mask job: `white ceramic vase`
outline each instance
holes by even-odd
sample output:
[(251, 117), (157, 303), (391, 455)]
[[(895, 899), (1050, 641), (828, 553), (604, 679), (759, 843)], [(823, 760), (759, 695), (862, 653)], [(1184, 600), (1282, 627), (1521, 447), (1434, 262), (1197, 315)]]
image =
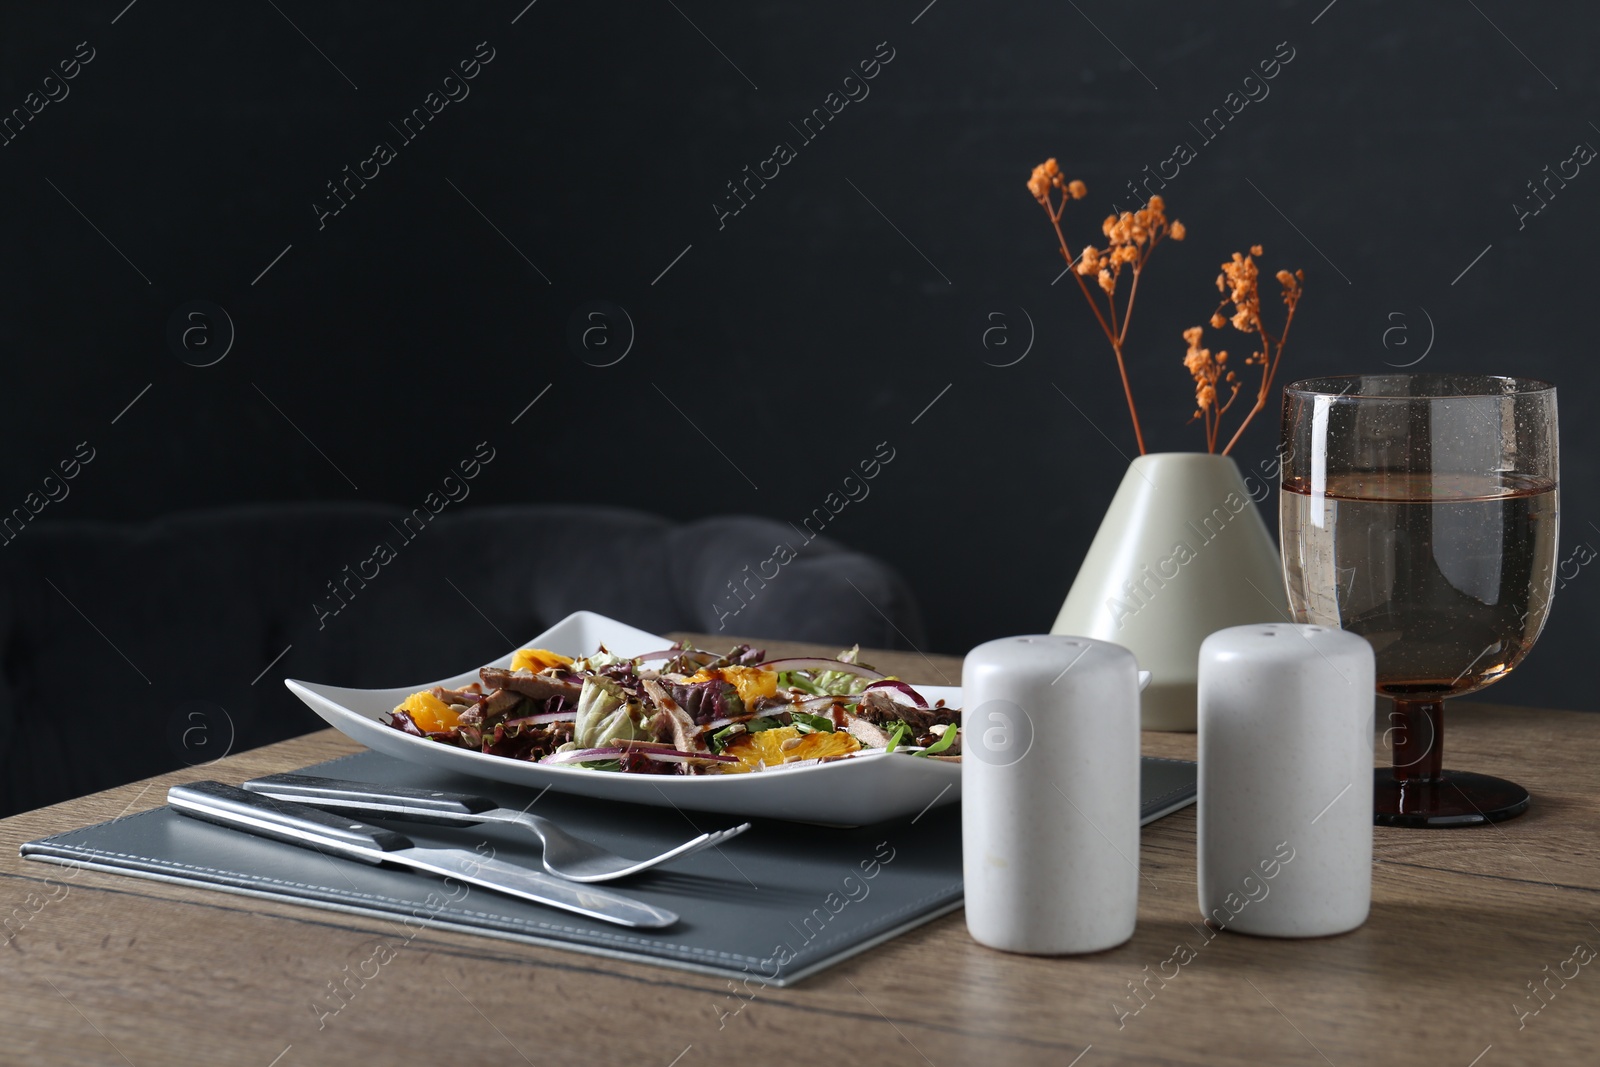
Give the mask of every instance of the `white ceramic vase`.
[(1252, 475), (1248, 485), (1232, 457), (1202, 453), (1158, 453), (1133, 459), (1095, 536), (1051, 631), (1109, 641), (1127, 647), (1154, 677), (1142, 696), (1142, 728), (1194, 732), (1197, 722), (1196, 684), (1199, 649), (1206, 636), (1225, 627), (1289, 620), (1280, 555), (1253, 500), (1276, 500), (1276, 475)]

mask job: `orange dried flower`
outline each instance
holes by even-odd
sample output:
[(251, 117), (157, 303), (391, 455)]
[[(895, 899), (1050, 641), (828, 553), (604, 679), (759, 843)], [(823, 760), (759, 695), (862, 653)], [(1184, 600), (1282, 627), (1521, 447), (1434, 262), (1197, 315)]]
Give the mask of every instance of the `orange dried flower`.
[(1183, 362), (1195, 382), (1196, 405), (1201, 418), (1207, 418), (1208, 426), (1211, 420), (1206, 414), (1216, 407), (1217, 397), (1216, 385), (1220, 374), (1220, 366), (1226, 359), (1226, 351), (1213, 356), (1209, 349), (1199, 347), (1203, 329), (1197, 326), (1183, 330), (1183, 335), (1189, 346)]
[(1048, 204), (1050, 181), (1044, 167), (1040, 165), (1035, 167), (1027, 184), (1028, 189), (1039, 202)]
[(1303, 271), (1297, 271), (1292, 274), (1286, 270), (1281, 270), (1275, 275), (1283, 290), (1282, 297), (1283, 301), (1292, 313), (1300, 297), (1304, 275)]
[[(1203, 330), (1199, 325), (1183, 330), (1183, 336), (1188, 345), (1183, 364), (1194, 379), (1196, 411), (1190, 421), (1201, 421), (1204, 425), (1208, 447), (1213, 452), (1222, 414), (1231, 406), (1240, 389), (1233, 374), (1222, 370), (1228, 355), (1225, 350), (1214, 355), (1207, 349), (1200, 346)], [(1218, 395), (1218, 382), (1232, 386), (1227, 399), (1219, 404)]]
[[(1229, 262), (1223, 263), (1215, 284), (1224, 297), (1209, 320), (1212, 327), (1219, 329), (1228, 324), (1259, 339), (1262, 347), (1245, 357), (1244, 366), (1261, 366), (1262, 376), (1255, 402), (1222, 450), (1224, 455), (1231, 449), (1253, 417), (1264, 408), (1271, 384), (1281, 358), (1287, 334), (1302, 292), (1304, 272), (1280, 270), (1274, 276), (1282, 288), (1282, 299), (1288, 310), (1281, 333), (1272, 337), (1262, 320), (1258, 268), (1254, 258), (1265, 254), (1261, 245), (1252, 245), (1249, 254), (1233, 253)], [(1222, 370), (1227, 357), (1224, 351), (1214, 357), (1199, 345), (1200, 327), (1183, 332), (1188, 346), (1184, 362), (1196, 382), (1198, 410), (1193, 420), (1203, 421), (1209, 450), (1215, 452), (1221, 417), (1241, 388), (1235, 372)], [(1217, 407), (1215, 388), (1219, 380), (1233, 390), (1226, 402)]]
[[(1227, 280), (1228, 301), (1235, 305), (1235, 312), (1231, 319), (1233, 326), (1243, 332), (1253, 332), (1259, 322), (1258, 270), (1252, 257), (1234, 253), (1231, 262), (1222, 264), (1223, 275)], [(1252, 254), (1259, 254), (1260, 245), (1252, 247)]]
[[(1078, 179), (1067, 180), (1053, 157), (1033, 168), (1027, 183), (1029, 191), (1045, 210), (1057, 237), (1058, 247), (1112, 348), (1118, 364), (1140, 454), (1146, 450), (1124, 360), (1124, 345), (1141, 273), (1155, 247), (1167, 236), (1183, 241), (1187, 231), (1181, 222), (1167, 218), (1164, 199), (1154, 195), (1139, 210), (1109, 215), (1102, 220), (1101, 231), (1107, 242), (1102, 250), (1087, 244), (1075, 258), (1062, 230), (1061, 221), (1067, 201), (1087, 198), (1087, 185)], [(1122, 309), (1117, 307), (1117, 291), (1123, 270), (1130, 269), (1134, 277)], [(1093, 277), (1104, 296), (1104, 309), (1085, 279)]]

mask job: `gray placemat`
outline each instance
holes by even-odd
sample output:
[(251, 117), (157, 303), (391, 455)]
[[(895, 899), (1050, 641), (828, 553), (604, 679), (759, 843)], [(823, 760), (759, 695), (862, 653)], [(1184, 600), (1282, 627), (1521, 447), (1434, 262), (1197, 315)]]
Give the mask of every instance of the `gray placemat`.
[[(961, 906), (962, 896), (960, 807), (945, 805), (912, 818), (845, 830), (765, 820), (729, 843), (613, 885), (620, 891), (679, 913), (682, 921), (664, 931), (631, 931), (431, 876), (340, 859), (185, 817), (163, 807), (26, 843), (22, 856), (395, 920), (401, 941), (426, 928), (449, 929), (785, 986)], [(431, 770), (371, 751), (304, 768), (303, 772), (384, 784), (400, 784), (488, 795), (507, 808), (532, 808), (572, 832), (624, 855), (652, 855), (701, 832), (728, 826), (734, 819), (529, 790)], [(387, 822), (423, 847), (492, 848), (496, 857), (538, 869), (539, 843), (530, 833), (512, 826), (456, 827)], [(1195, 795), (1195, 765), (1184, 761), (1145, 758), (1141, 778), (1144, 823), (1191, 803)]]

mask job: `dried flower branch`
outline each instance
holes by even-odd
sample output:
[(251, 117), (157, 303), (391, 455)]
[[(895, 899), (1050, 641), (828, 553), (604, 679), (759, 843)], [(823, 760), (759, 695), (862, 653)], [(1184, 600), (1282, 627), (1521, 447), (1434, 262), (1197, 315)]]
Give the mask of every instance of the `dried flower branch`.
[[(1254, 416), (1265, 407), (1272, 381), (1281, 361), (1286, 340), (1303, 289), (1304, 271), (1279, 270), (1276, 275), (1287, 311), (1281, 331), (1274, 337), (1262, 321), (1258, 269), (1254, 258), (1263, 254), (1262, 246), (1255, 245), (1248, 254), (1234, 253), (1230, 262), (1223, 263), (1215, 285), (1225, 295), (1210, 319), (1210, 325), (1218, 330), (1230, 324), (1242, 333), (1254, 334), (1261, 347), (1245, 359), (1245, 365), (1261, 367), (1261, 379), (1254, 403), (1222, 450), (1227, 455)], [(1183, 361), (1195, 381), (1196, 411), (1190, 421), (1202, 422), (1209, 452), (1215, 453), (1222, 417), (1237, 397), (1241, 387), (1235, 371), (1225, 369), (1227, 351), (1220, 351), (1215, 357), (1200, 344), (1204, 328), (1195, 325), (1182, 333), (1189, 347)], [(1219, 404), (1218, 385), (1230, 388), (1227, 400)], [(1231, 304), (1233, 311), (1231, 317), (1224, 312)]]
[[(1215, 453), (1222, 414), (1227, 411), (1237, 397), (1240, 387), (1235, 371), (1223, 369), (1229, 356), (1225, 349), (1213, 356), (1209, 349), (1199, 347), (1203, 328), (1196, 326), (1183, 331), (1189, 346), (1184, 362), (1195, 381), (1197, 410), (1191, 421), (1203, 420), (1208, 452)], [(1230, 391), (1226, 401), (1218, 403), (1218, 384), (1228, 387)]]
[[(1162, 198), (1154, 195), (1141, 210), (1106, 217), (1101, 229), (1108, 242), (1103, 250), (1087, 243), (1078, 257), (1072, 254), (1059, 224), (1067, 202), (1086, 198), (1088, 189), (1081, 180), (1066, 181), (1054, 157), (1035, 167), (1026, 186), (1049, 216), (1061, 253), (1095, 315), (1115, 355), (1140, 454), (1147, 453), (1125, 363), (1124, 348), (1142, 271), (1157, 244), (1166, 237), (1181, 241), (1187, 236), (1183, 223), (1167, 219)], [(1126, 301), (1119, 312), (1116, 295), (1124, 269), (1133, 275)], [(1105, 311), (1084, 279), (1094, 276), (1104, 297)]]

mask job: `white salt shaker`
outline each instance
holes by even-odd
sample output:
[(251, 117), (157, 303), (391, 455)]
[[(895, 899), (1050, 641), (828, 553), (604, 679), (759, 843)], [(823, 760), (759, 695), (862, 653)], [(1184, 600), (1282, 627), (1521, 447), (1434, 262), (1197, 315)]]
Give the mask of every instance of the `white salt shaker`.
[(964, 661), (962, 735), (962, 816), (966, 922), (974, 940), (1005, 951), (1046, 955), (1088, 953), (1113, 947), (1131, 938), (1137, 914), (1140, 831), (1140, 681), (1134, 654), (1119, 645), (1086, 638), (1043, 634), (993, 640), (971, 650)]
[(1370, 908), (1373, 828), (1373, 760), (1374, 654), (1368, 642), (1358, 635), (1322, 626), (1272, 623), (1228, 628), (1211, 634), (1200, 647), (1198, 670), (1198, 877), (1200, 910), (1212, 925), (1243, 933), (1279, 937), (1315, 937), (1350, 931), (1365, 922)]

